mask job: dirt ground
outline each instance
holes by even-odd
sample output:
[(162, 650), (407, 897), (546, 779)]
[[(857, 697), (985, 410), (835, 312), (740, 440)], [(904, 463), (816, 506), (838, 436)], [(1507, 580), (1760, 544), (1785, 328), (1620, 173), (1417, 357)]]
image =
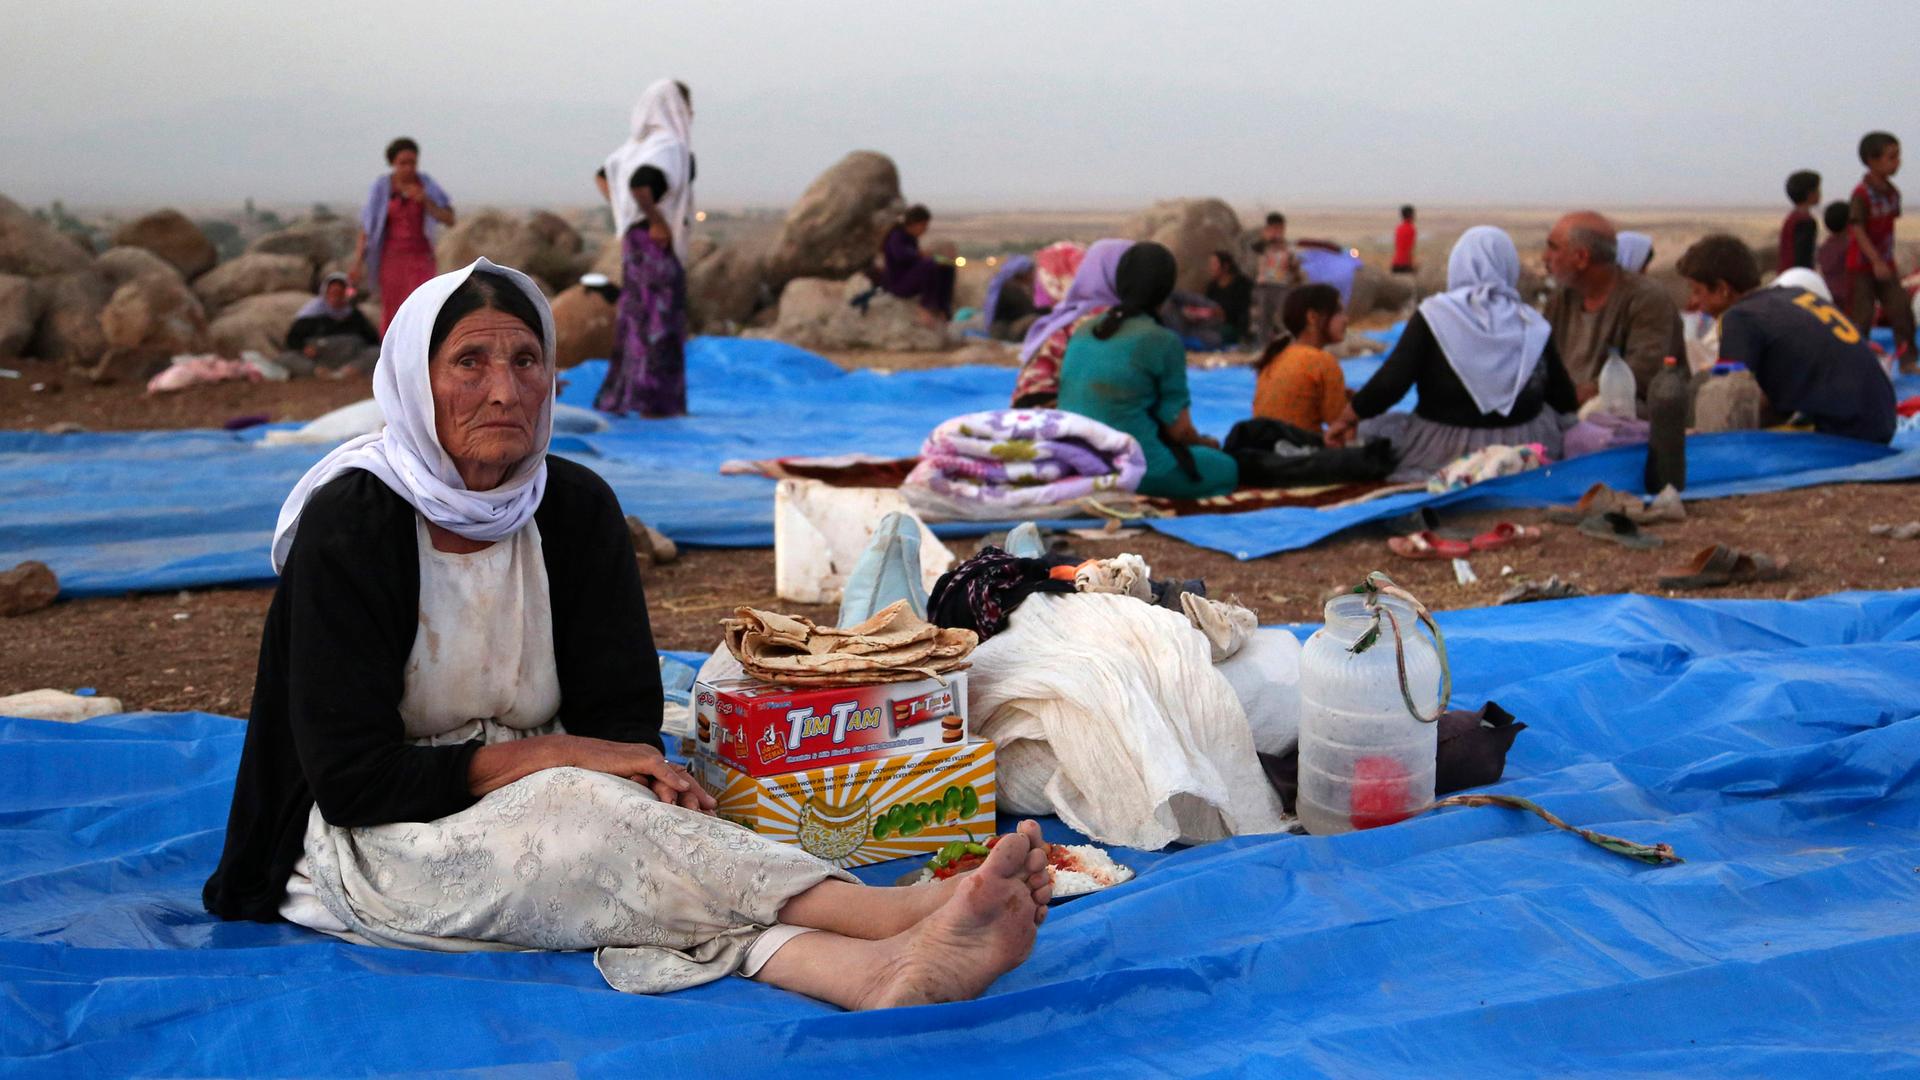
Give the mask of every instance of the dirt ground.
[[(1317, 621), (1324, 596), (1381, 568), (1438, 610), (1489, 605), (1518, 578), (1557, 576), (1591, 594), (1656, 591), (1657, 572), (1711, 543), (1725, 543), (1791, 560), (1786, 580), (1713, 591), (1712, 596), (1800, 598), (1853, 589), (1898, 589), (1920, 584), (1920, 541), (1890, 541), (1868, 535), (1868, 524), (1920, 520), (1920, 486), (1851, 485), (1688, 504), (1688, 521), (1653, 527), (1665, 546), (1638, 553), (1552, 525), (1541, 544), (1477, 556), (1470, 562), (1480, 581), (1460, 585), (1449, 563), (1402, 561), (1386, 550), (1383, 533), (1356, 532), (1301, 551), (1245, 562), (1148, 532), (1125, 539), (1074, 540), (1075, 550), (1090, 557), (1136, 552), (1162, 576), (1205, 579), (1212, 596), (1235, 599), (1257, 611), (1263, 622)], [(92, 687), (133, 709), (198, 710), (244, 715), (250, 700), (260, 628), (272, 592), (257, 587), (66, 601), (32, 614), (0, 621), (0, 695), (42, 687)], [(0, 379), (0, 428), (33, 429), (72, 422), (93, 430), (218, 426), (231, 417), (264, 413), (277, 420), (302, 420), (370, 395), (367, 382), (298, 381), (286, 384), (223, 384), (150, 399), (136, 386), (92, 386), (49, 365), (24, 362), (21, 380)], [(781, 603), (775, 596), (772, 550), (690, 549), (674, 564), (643, 568), (657, 644), (666, 649), (708, 650), (718, 641), (717, 621), (739, 605), (752, 605), (831, 619), (833, 610)], [(1501, 511), (1458, 516), (1445, 526), (1479, 532), (1497, 520), (1542, 525), (1542, 511)], [(886, 367), (929, 366), (929, 357), (861, 354), (834, 358), (844, 364)], [(975, 541), (956, 541), (956, 554), (970, 553)], [(33, 383), (59, 384), (59, 390), (31, 390)]]

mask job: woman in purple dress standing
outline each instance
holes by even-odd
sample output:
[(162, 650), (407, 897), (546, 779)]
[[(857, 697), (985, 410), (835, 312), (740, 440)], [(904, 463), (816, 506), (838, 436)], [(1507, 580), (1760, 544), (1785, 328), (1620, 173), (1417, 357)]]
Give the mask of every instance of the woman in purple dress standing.
[(691, 108), (689, 88), (675, 80), (659, 80), (647, 88), (632, 114), (632, 137), (611, 153), (595, 180), (610, 203), (623, 254), (623, 279), (616, 314), (614, 346), (607, 375), (595, 403), (600, 410), (618, 414), (637, 412), (645, 418), (675, 417), (687, 413), (684, 348), (687, 328), (685, 263), (693, 209), (694, 158), (690, 143)]

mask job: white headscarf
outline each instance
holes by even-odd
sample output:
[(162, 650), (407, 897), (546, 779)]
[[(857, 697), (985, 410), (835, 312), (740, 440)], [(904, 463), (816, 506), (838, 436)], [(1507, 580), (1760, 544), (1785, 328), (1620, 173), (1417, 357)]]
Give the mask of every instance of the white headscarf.
[(437, 435), (429, 370), (430, 335), (443, 304), (474, 271), (489, 271), (507, 278), (527, 296), (540, 314), (544, 361), (551, 373), (555, 355), (555, 331), (550, 309), (540, 290), (527, 275), (480, 258), (465, 268), (435, 277), (417, 288), (399, 308), (385, 336), (374, 376), (374, 395), (386, 425), (381, 432), (352, 439), (332, 451), (301, 478), (281, 509), (270, 554), (276, 574), (283, 568), (306, 502), (317, 489), (349, 469), (362, 469), (376, 476), (430, 522), (473, 541), (492, 542), (512, 536), (532, 519), (542, 499), (547, 475), (546, 454), (552, 430), (553, 394), (547, 394), (535, 424), (533, 449), (496, 489), (476, 492), (468, 490)]
[(631, 120), (632, 137), (614, 150), (605, 160), (605, 173), (609, 185), (616, 237), (624, 237), (629, 227), (642, 220), (641, 209), (631, 190), (631, 178), (639, 168), (650, 165), (662, 171), (669, 187), (658, 206), (672, 230), (675, 256), (685, 265), (694, 206), (691, 187), (692, 155), (690, 139), (691, 109), (675, 80), (662, 79), (649, 86), (633, 109)]
[(1780, 273), (1772, 283), (1772, 287), (1797, 288), (1811, 292), (1827, 303), (1832, 303), (1833, 299), (1830, 288), (1823, 276), (1814, 270), (1804, 267), (1795, 267)]
[(1651, 237), (1643, 233), (1631, 231), (1621, 231), (1616, 236), (1616, 262), (1622, 269), (1638, 273), (1645, 271), (1653, 252), (1653, 242)]
[(1520, 262), (1513, 242), (1502, 229), (1481, 225), (1465, 231), (1450, 253), (1447, 291), (1425, 299), (1419, 307), (1449, 363), (1482, 413), (1507, 414), (1537, 367), (1550, 335), (1550, 326), (1540, 314), (1523, 302), (1516, 289)]

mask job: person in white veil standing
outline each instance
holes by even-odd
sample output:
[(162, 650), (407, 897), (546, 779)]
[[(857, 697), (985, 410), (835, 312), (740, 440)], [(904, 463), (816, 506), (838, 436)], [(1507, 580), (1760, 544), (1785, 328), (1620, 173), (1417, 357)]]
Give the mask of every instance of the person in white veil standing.
[(1343, 415), (1329, 427), (1327, 442), (1345, 446), (1361, 421), (1382, 416), (1416, 386), (1419, 396), (1411, 416), (1396, 413), (1393, 425), (1380, 420), (1359, 434), (1389, 438), (1401, 460), (1394, 480), (1422, 478), (1462, 456), (1487, 446), (1540, 444), (1549, 458), (1561, 457), (1564, 431), (1578, 405), (1574, 385), (1552, 341), (1549, 324), (1516, 291), (1520, 260), (1510, 236), (1496, 227), (1478, 226), (1465, 231), (1450, 253), (1447, 291), (1424, 299), (1382, 368), (1354, 396)]
[(615, 235), (622, 249), (622, 287), (616, 311), (615, 340), (607, 376), (596, 399), (596, 408), (616, 414), (635, 412), (646, 418), (670, 418), (687, 413), (684, 349), (687, 329), (686, 266), (690, 230), (694, 217), (693, 184), (696, 164), (690, 141), (692, 114), (690, 89), (682, 82), (662, 79), (649, 86), (633, 109), (630, 137), (609, 155), (595, 179), (613, 212)]

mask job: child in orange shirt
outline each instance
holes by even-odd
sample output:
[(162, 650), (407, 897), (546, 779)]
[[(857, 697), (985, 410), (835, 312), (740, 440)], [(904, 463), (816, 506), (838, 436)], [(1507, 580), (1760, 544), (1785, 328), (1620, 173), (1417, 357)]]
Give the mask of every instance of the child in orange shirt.
[(1344, 340), (1347, 322), (1338, 290), (1329, 284), (1313, 284), (1292, 289), (1283, 306), (1282, 323), (1289, 335), (1270, 343), (1258, 364), (1253, 416), (1281, 421), (1317, 434), (1341, 415), (1350, 399), (1339, 362), (1325, 349)]

